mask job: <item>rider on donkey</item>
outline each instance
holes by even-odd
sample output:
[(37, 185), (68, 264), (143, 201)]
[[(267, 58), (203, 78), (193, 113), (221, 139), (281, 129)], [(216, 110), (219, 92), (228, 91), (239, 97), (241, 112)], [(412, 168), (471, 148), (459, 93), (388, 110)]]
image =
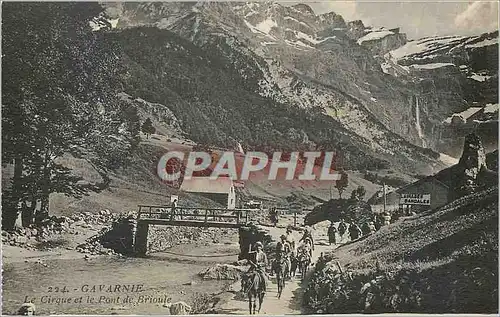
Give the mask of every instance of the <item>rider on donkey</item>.
[(282, 246), (280, 250), (277, 250), (279, 255), (285, 259), (286, 261), (287, 266), (287, 270), (289, 273), (291, 266), (291, 260), (292, 250), (290, 245), (288, 241), (287, 242), (287, 238), (284, 234), (280, 236), (281, 242), (282, 243), (278, 245)]
[(310, 252), (312, 257), (312, 252), (314, 249), (314, 241), (311, 232), (306, 228), (302, 237), (299, 241), (299, 242), (303, 242), (304, 244), (309, 243), (310, 245)]
[(291, 250), (292, 256), (295, 256), (295, 248), (296, 250), (295, 240), (292, 233), (292, 229), (289, 225), (286, 230), (286, 241), (287, 241), (289, 245)]
[(262, 242), (259, 241), (255, 243), (256, 252), (252, 252), (255, 254), (255, 259), (254, 257), (255, 262), (251, 261), (250, 260), (251, 265), (248, 271), (247, 270), (247, 274), (250, 274), (255, 271), (256, 273), (260, 275), (263, 285), (263, 290), (265, 293), (267, 284), (267, 278), (265, 272), (265, 270), (268, 264), (268, 260), (266, 255), (263, 250), (263, 246)]

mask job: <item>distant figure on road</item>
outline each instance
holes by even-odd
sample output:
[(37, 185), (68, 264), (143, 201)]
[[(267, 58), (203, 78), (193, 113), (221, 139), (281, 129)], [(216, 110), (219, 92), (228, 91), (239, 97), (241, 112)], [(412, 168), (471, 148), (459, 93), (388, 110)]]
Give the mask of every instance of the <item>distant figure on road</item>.
[(278, 213), (276, 208), (275, 207), (271, 207), (269, 212), (270, 216), (271, 223), (276, 227), (276, 226), (278, 222)]
[(389, 225), (391, 221), (391, 216), (388, 212), (384, 212), (382, 215), (383, 221), (383, 226)]
[(328, 229), (328, 233), (329, 243), (331, 246), (332, 242), (335, 246), (336, 244), (336, 238), (337, 228), (335, 226), (333, 221), (332, 221), (329, 228)]
[(171, 215), (170, 220), (174, 220), (175, 219), (175, 215), (177, 206), (177, 199), (174, 199), (174, 200), (171, 205)]
[(376, 228), (375, 224), (372, 220), (368, 225), (371, 233), (373, 233), (377, 231)]
[(362, 236), (362, 232), (358, 225), (353, 223), (352, 222), (349, 226), (349, 232), (351, 240), (355, 240)]
[(371, 233), (371, 230), (368, 222), (364, 222), (366, 223), (363, 223), (361, 230), (362, 230), (363, 235), (367, 235)]
[(341, 241), (342, 239), (344, 234), (346, 233), (347, 229), (347, 225), (342, 218), (341, 220), (338, 227), (338, 232), (340, 236)]
[(380, 230), (380, 229), (383, 225), (383, 219), (381, 215), (377, 215), (377, 217), (376, 215), (374, 219), (374, 223), (376, 230), (376, 231)]

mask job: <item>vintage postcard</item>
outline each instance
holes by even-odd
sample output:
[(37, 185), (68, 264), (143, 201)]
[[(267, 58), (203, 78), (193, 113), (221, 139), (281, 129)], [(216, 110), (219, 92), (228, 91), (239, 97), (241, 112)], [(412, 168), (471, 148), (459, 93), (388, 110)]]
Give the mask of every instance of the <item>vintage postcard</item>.
[(494, 1), (353, 1), (296, 2), (2, 2), (2, 111), (2, 315), (182, 315), (215, 314), (247, 315), (416, 313), (425, 314), (498, 314), (498, 2)]

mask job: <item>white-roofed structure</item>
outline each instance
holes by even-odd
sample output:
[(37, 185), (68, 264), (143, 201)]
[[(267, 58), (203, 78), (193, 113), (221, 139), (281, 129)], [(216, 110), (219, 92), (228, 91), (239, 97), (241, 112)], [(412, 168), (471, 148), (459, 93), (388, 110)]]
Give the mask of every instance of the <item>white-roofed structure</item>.
[(200, 195), (215, 201), (230, 209), (234, 209), (236, 205), (236, 200), (235, 187), (231, 178), (227, 177), (220, 177), (216, 179), (211, 179), (208, 177), (193, 177), (190, 179), (184, 179), (180, 189), (183, 191)]

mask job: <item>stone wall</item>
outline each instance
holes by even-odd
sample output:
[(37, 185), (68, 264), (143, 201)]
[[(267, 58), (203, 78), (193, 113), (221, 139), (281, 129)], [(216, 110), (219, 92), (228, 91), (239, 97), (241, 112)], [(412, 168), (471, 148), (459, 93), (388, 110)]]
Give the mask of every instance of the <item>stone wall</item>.
[(264, 229), (254, 225), (248, 225), (250, 226), (243, 227), (239, 229), (239, 234), (240, 254), (238, 258), (239, 260), (244, 259), (248, 259), (249, 246), (251, 245), (253, 246), (257, 241), (261, 241), (264, 245), (264, 249), (265, 247), (272, 243), (272, 238), (268, 231)]

